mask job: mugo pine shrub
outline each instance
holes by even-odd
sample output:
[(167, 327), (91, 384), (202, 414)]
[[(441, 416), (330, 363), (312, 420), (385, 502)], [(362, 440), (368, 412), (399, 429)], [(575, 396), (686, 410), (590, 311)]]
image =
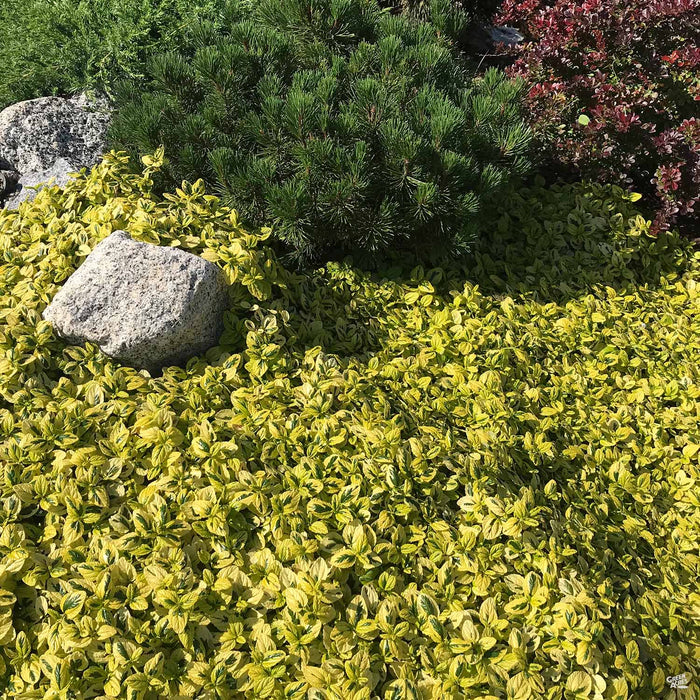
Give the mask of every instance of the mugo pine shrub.
[(481, 201), (529, 167), (525, 153), (531, 136), (520, 115), (520, 86), (494, 71), (477, 81), (470, 81), (467, 67), (446, 38), (433, 25), (382, 11), (374, 0), (265, 0), (231, 5), (224, 31), (202, 24), (195, 36), (195, 52), (165, 54), (152, 61), (148, 83), (135, 83), (124, 90), (112, 140), (135, 155), (164, 145), (172, 182), (201, 177), (220, 192), (224, 202), (236, 207), (245, 223), (271, 225), (274, 239), (283, 242), (290, 257), (300, 262), (315, 261), (336, 251), (372, 254), (398, 246), (453, 251), (464, 248), (474, 236)]
[[(62, 191), (47, 187), (17, 212), (0, 212), (0, 696), (10, 698), (216, 698), (506, 700), (672, 700), (665, 677), (686, 674), (689, 698), (696, 694), (700, 665), (699, 566), (700, 255), (673, 235), (648, 236), (649, 227), (617, 189), (578, 186), (520, 191), (502, 202), (502, 212), (488, 237), (477, 242), (466, 267), (387, 269), (382, 280), (335, 261), (309, 275), (289, 274), (199, 183), (180, 187), (162, 201), (152, 193), (159, 157), (141, 175), (129, 174), (123, 158), (112, 157)], [(232, 281), (232, 307), (220, 346), (157, 379), (108, 359), (93, 346), (75, 347), (58, 340), (40, 315), (59, 287), (102, 238), (123, 227), (137, 239), (185, 248), (222, 266)]]

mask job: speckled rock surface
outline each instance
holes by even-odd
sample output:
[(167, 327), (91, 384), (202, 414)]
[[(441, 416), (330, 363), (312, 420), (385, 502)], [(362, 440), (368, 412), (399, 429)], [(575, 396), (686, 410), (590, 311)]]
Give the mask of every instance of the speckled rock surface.
[(507, 26), (487, 26), (486, 28), (489, 38), (493, 45), (504, 44), (507, 46), (516, 46), (524, 41), (524, 36), (515, 28)]
[(101, 160), (105, 144), (105, 136), (110, 116), (107, 100), (103, 98), (89, 98), (83, 94), (69, 99), (57, 97), (44, 97), (17, 103), (0, 112), (0, 158), (10, 163), (14, 169), (25, 175), (50, 169), (60, 158), (70, 162), (74, 170), (92, 166)]
[(505, 26), (482, 25), (474, 23), (465, 34), (465, 42), (471, 53), (478, 55), (490, 54), (498, 45), (503, 44), (510, 47), (519, 45), (524, 41), (524, 37), (516, 28)]
[(34, 199), (41, 185), (54, 184), (64, 188), (70, 178), (69, 174), (77, 170), (70, 162), (60, 157), (51, 167), (43, 171), (30, 173), (21, 177), (16, 186), (15, 190), (11, 192), (5, 202), (5, 207), (9, 209), (16, 209), (22, 201), (30, 201)]
[(125, 231), (116, 231), (97, 245), (73, 275), (68, 279), (44, 312), (43, 317), (52, 323), (57, 334), (71, 343), (93, 342), (104, 352), (125, 364), (157, 373), (164, 366), (181, 365), (188, 359), (216, 345), (223, 329), (223, 315), (228, 305), (228, 293), (223, 274), (217, 266), (197, 256), (178, 249), (134, 241)]

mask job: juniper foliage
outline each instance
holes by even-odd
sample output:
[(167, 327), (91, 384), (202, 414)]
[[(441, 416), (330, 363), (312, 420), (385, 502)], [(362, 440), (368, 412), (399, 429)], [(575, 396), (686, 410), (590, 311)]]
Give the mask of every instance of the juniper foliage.
[(117, 95), (119, 111), (112, 129), (113, 145), (135, 153), (148, 152), (164, 144), (169, 162), (167, 174), (173, 182), (203, 178), (251, 225), (270, 225), (289, 262), (311, 263), (336, 254), (355, 253), (360, 261), (397, 247), (456, 253), (467, 248), (475, 233), (482, 200), (528, 169), (529, 132), (521, 117), (521, 85), (492, 70), (476, 80), (440, 26), (461, 21), (460, 13), (436, 3), (434, 23), (384, 11), (375, 0), (255, 0), (231, 3), (219, 27), (203, 21), (192, 34), (193, 50), (165, 53), (150, 61), (147, 81), (123, 85)]
[(147, 56), (181, 44), (183, 36), (191, 25), (200, 17), (217, 18), (220, 0), (1, 0), (0, 5), (0, 109), (18, 101), (50, 95), (65, 95), (92, 88), (110, 94), (114, 83), (124, 77), (140, 77)]
[(395, 12), (407, 13), (424, 20), (434, 21), (448, 9), (462, 15), (468, 23), (477, 21), (482, 22), (488, 21), (500, 6), (500, 0), (446, 0), (442, 3), (437, 4), (428, 0), (380, 0), (382, 5), (391, 8)]

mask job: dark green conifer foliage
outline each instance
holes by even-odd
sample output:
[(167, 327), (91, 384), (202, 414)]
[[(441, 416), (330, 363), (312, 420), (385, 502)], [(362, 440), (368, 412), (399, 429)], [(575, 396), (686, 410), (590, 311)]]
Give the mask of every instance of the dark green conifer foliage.
[[(151, 61), (148, 81), (123, 87), (118, 97), (121, 105), (111, 133), (116, 146), (135, 152), (151, 151), (162, 144), (169, 159), (169, 176), (175, 180), (203, 178), (250, 224), (270, 225), (292, 260), (302, 263), (317, 262), (337, 252), (371, 256), (389, 248), (409, 246), (414, 250), (444, 250), (453, 253), (466, 248), (476, 232), (481, 202), (528, 168), (529, 133), (520, 116), (520, 86), (492, 70), (476, 81), (437, 23), (425, 23), (409, 17), (392, 15), (373, 0), (251, 0), (230, 5), (222, 29), (206, 23), (196, 28), (191, 54), (167, 53)], [(459, 14), (443, 9), (441, 23), (461, 21)]]

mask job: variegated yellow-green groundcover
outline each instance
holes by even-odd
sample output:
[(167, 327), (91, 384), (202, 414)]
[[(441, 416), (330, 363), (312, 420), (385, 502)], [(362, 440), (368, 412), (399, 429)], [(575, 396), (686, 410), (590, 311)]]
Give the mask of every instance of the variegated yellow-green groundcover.
[[(511, 196), (492, 235), (464, 269), (387, 271), (383, 280), (336, 262), (305, 278), (281, 269), (261, 243), (195, 184), (160, 202), (150, 194), (150, 178), (160, 158), (149, 159), (143, 176), (130, 175), (115, 155), (62, 191), (48, 188), (18, 212), (0, 212), (0, 446), (2, 502), (0, 548), (0, 685), (3, 698), (482, 698), (674, 698), (664, 679), (684, 672), (693, 694), (700, 661), (699, 563), (700, 337), (698, 255), (671, 235), (654, 240), (621, 191), (594, 187), (538, 188)], [(56, 339), (40, 314), (55, 292), (101, 238), (124, 227), (137, 239), (184, 247), (225, 267), (234, 286), (224, 345), (157, 379), (119, 365), (92, 348), (71, 347)]]

